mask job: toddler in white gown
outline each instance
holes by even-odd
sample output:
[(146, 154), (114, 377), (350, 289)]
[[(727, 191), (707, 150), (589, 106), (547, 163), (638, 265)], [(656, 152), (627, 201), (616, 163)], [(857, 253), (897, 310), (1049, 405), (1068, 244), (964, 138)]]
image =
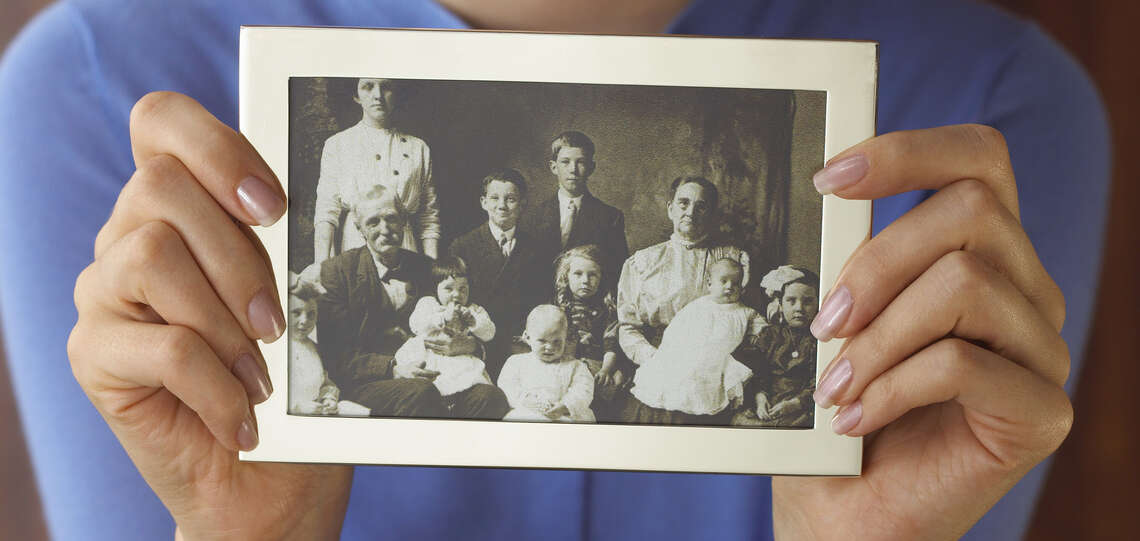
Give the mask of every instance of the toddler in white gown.
[(659, 348), (652, 358), (637, 368), (631, 393), (647, 406), (697, 415), (714, 415), (743, 399), (744, 384), (752, 375), (751, 370), (731, 355), (747, 336), (756, 336), (766, 324), (761, 314), (739, 301), (743, 286), (743, 267), (733, 259), (720, 259), (711, 266), (709, 277), (709, 293), (690, 302), (675, 315), (665, 330)]
[(531, 311), (527, 319), (524, 338), (531, 348), (530, 352), (514, 355), (508, 358), (499, 377), (499, 386), (506, 395), (511, 409), (503, 420), (532, 421), (595, 422), (595, 416), (590, 407), (594, 393), (594, 378), (585, 362), (570, 355), (566, 342), (568, 324), (566, 316), (560, 308), (552, 305), (540, 305)]
[(469, 333), (485, 344), (494, 337), (496, 329), (486, 310), (477, 304), (469, 303), (469, 287), (466, 265), (460, 257), (442, 256), (432, 264), (432, 276), (436, 284), (436, 296), (426, 295), (419, 300), (409, 319), (409, 328), (415, 335), (395, 352), (395, 363), (402, 367), (414, 366), (426, 370), (439, 372), (433, 382), (441, 395), (446, 396), (461, 392), (477, 384), (491, 384), (484, 362), (474, 355), (444, 356), (426, 348), (424, 338), (439, 334), (444, 334), (453, 337)]

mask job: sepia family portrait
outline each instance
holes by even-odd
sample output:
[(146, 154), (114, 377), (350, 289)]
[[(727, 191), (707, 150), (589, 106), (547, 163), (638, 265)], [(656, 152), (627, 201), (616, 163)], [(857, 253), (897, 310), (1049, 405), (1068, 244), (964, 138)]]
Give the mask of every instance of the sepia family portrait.
[(818, 307), (822, 200), (808, 179), (822, 165), (826, 93), (817, 91), (549, 83), (291, 77), (289, 93), (289, 413), (314, 416), (485, 419), (510, 421), (813, 428), (816, 341), (808, 330)]

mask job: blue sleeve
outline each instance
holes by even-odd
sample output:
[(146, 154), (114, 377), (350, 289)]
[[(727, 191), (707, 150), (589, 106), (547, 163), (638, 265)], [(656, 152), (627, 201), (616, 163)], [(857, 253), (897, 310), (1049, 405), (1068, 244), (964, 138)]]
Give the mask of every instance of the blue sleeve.
[(50, 533), (58, 539), (119, 539), (122, 532), (138, 532), (138, 538), (159, 539), (171, 537), (174, 526), (163, 506), (147, 486), (107, 426), (73, 378), (64, 346), (76, 318), (72, 295), (76, 276), (93, 258), (94, 236), (110, 213), (117, 194), (133, 169), (124, 117), (115, 123), (103, 95), (102, 75), (95, 69), (89, 30), (70, 4), (62, 3), (47, 9), (14, 41), (0, 65), (0, 254), (0, 307), (12, 381)]
[[(1018, 184), (1022, 222), (1045, 267), (1063, 291), (1067, 305), (1067, 319), (1062, 333), (1072, 356), (1072, 375), (1066, 387), (1071, 396), (1079, 375), (1096, 297), (1107, 210), (1111, 150), (1106, 114), (1096, 88), (1076, 62), (1037, 26), (1028, 26), (987, 100), (983, 118), (1005, 134)], [(971, 530), (966, 539), (1019, 539), (1026, 530), (1052, 460), (1048, 460), (1031, 471)]]

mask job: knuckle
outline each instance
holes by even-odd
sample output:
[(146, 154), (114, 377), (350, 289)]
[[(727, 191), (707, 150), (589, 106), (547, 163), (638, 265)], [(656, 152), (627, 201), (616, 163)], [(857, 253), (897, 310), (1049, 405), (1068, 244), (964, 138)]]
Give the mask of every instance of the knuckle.
[(1008, 143), (1001, 131), (987, 125), (977, 124), (968, 124), (963, 127), (964, 136), (975, 150), (974, 154), (983, 160), (981, 164), (986, 172), (993, 179), (1012, 183), (1014, 179), (1010, 157)]
[(125, 212), (129, 214), (154, 209), (164, 198), (175, 192), (175, 184), (184, 181), (188, 174), (182, 163), (174, 157), (168, 154), (159, 154), (148, 158), (139, 164), (135, 173), (124, 187), (116, 204), (115, 212), (120, 214)]
[(113, 232), (110, 220), (99, 229), (96, 235), (94, 246), (94, 256), (98, 259), (116, 239), (112, 238)]
[(1001, 131), (991, 126), (982, 124), (967, 124), (963, 126), (965, 132), (965, 136), (973, 139), (979, 148), (1004, 152), (1008, 149), (1007, 141)]
[(972, 373), (977, 369), (978, 362), (976, 347), (964, 340), (956, 338), (946, 338), (937, 343), (938, 352), (932, 357), (938, 360), (935, 368), (938, 377), (944, 381), (953, 382), (967, 381)]
[(954, 183), (945, 190), (956, 199), (957, 208), (962, 209), (964, 216), (969, 222), (981, 225), (987, 223), (988, 218), (1000, 213), (1004, 208), (991, 188), (981, 181), (973, 179), (964, 179)]
[(93, 287), (91, 283), (94, 279), (95, 270), (93, 270), (94, 264), (92, 264), (83, 269), (77, 277), (73, 293), (73, 301), (78, 312), (82, 314), (87, 303), (88, 296), (98, 291), (101, 288)]
[(183, 164), (174, 156), (167, 154), (158, 154), (146, 159), (139, 167), (132, 181), (134, 192), (142, 192), (135, 194), (145, 196), (149, 200), (153, 199), (155, 195), (166, 193), (172, 183), (181, 180), (186, 173)]
[(87, 388), (88, 384), (86, 365), (83, 354), (88, 348), (89, 341), (86, 336), (83, 322), (79, 321), (69, 334), (66, 347), (69, 361), (73, 376), (82, 388)]
[(892, 275), (892, 254), (889, 244), (880, 241), (880, 239), (873, 238), (857, 250), (848, 269), (856, 270), (858, 275), (870, 277), (883, 277)]
[(129, 117), (129, 124), (132, 133), (140, 129), (148, 123), (165, 114), (172, 108), (188, 98), (175, 92), (167, 91), (155, 91), (142, 96), (132, 107)]
[(162, 365), (162, 371), (167, 377), (178, 378), (189, 372), (202, 354), (204, 343), (200, 336), (191, 329), (176, 325), (169, 325), (166, 330), (165, 336), (155, 349), (157, 358)]
[(128, 249), (128, 264), (134, 269), (152, 268), (158, 263), (168, 260), (172, 253), (181, 243), (181, 238), (171, 226), (161, 221), (152, 221), (142, 225), (131, 234)]
[(990, 286), (990, 271), (987, 265), (977, 257), (964, 250), (958, 250), (948, 253), (940, 258), (933, 268), (939, 281), (951, 299), (960, 298), (972, 300), (985, 295)]
[(1027, 442), (1029, 449), (1038, 449), (1039, 453), (1029, 452), (1033, 456), (1028, 457), (1034, 462), (1038, 461), (1057, 450), (1070, 433), (1074, 422), (1074, 410), (1071, 402), (1061, 387), (1055, 387), (1046, 400), (1047, 404), (1042, 410), (1041, 417), (1032, 427), (1032, 431)]
[(1074, 410), (1071, 401), (1061, 392), (1062, 398), (1058, 402), (1054, 416), (1055, 421), (1051, 424), (1053, 429), (1048, 435), (1051, 441), (1050, 451), (1056, 450), (1067, 437), (1071, 431), (1075, 418)]

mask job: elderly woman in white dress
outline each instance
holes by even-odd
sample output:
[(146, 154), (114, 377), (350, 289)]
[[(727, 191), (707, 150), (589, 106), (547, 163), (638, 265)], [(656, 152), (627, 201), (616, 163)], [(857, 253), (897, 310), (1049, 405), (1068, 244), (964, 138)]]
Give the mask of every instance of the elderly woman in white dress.
[[(653, 362), (665, 329), (680, 310), (692, 301), (706, 294), (711, 270), (717, 261), (727, 259), (738, 262), (745, 281), (749, 275), (749, 259), (747, 253), (733, 246), (718, 243), (710, 238), (718, 201), (717, 187), (705, 178), (695, 177), (680, 177), (671, 184), (672, 194), (667, 207), (668, 215), (674, 226), (672, 236), (666, 241), (637, 251), (625, 263), (619, 281), (617, 298), (619, 343), (625, 354), (640, 367)], [(634, 396), (630, 397), (622, 416), (625, 422), (653, 424), (730, 424), (733, 412), (727, 403), (717, 410), (697, 414), (670, 409), (671, 400), (662, 396), (649, 397), (634, 388), (634, 395), (640, 394), (651, 403), (643, 402)]]
[(352, 221), (342, 219), (356, 201), (378, 184), (394, 191), (410, 217), (411, 234), (404, 235), (403, 248), (435, 258), (438, 254), (439, 216), (435, 189), (431, 174), (430, 150), (422, 140), (394, 129), (391, 124), (396, 95), (391, 81), (385, 79), (361, 78), (357, 82), (354, 100), (362, 108), (362, 118), (359, 123), (330, 137), (324, 144), (317, 190), (314, 219), (314, 261), (320, 262), (365, 243)]

